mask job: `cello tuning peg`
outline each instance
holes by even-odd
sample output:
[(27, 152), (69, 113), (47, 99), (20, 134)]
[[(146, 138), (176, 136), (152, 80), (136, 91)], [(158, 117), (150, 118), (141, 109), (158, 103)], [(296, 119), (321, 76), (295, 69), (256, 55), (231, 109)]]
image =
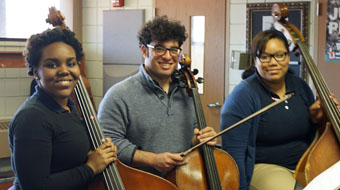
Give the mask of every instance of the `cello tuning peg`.
[(192, 73), (194, 74), (192, 75), (195, 75), (199, 73), (198, 69), (193, 69)]
[(202, 77), (198, 77), (197, 80), (198, 83), (200, 84), (204, 83), (204, 79)]

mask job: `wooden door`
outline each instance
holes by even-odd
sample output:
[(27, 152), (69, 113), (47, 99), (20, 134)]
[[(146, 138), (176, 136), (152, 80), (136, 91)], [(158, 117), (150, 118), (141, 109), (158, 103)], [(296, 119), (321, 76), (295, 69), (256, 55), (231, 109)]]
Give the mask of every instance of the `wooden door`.
[[(220, 131), (220, 109), (223, 104), (224, 96), (225, 56), (225, 49), (226, 11), (226, 1), (218, 0), (155, 0), (156, 14), (158, 16), (166, 15), (171, 19), (179, 20), (186, 28), (189, 37), (183, 45), (183, 52), (190, 55), (191, 20), (191, 16), (205, 16), (205, 31), (204, 54), (204, 72), (203, 94), (201, 94), (201, 100), (207, 125), (214, 127), (217, 132)], [(221, 107), (208, 107), (208, 104), (215, 104), (220, 103)], [(218, 142), (219, 144), (221, 142), (219, 137)]]
[(320, 15), (318, 18), (318, 26), (316, 30), (318, 41), (318, 46), (314, 47), (317, 49), (318, 53), (317, 65), (329, 88), (331, 92), (335, 94), (335, 96), (339, 101), (340, 99), (340, 87), (339, 83), (340, 79), (339, 75), (340, 69), (340, 62), (329, 61), (325, 61), (326, 35), (326, 31), (327, 25), (326, 27), (327, 11), (327, 0), (319, 0), (320, 6)]

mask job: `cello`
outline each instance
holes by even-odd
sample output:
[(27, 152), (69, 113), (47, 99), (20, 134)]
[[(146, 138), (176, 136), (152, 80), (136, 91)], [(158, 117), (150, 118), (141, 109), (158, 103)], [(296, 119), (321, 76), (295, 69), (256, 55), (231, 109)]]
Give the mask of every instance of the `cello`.
[(274, 20), (274, 28), (282, 32), (288, 40), (292, 42), (290, 50), (295, 50), (295, 54), (302, 54), (307, 68), (312, 79), (322, 104), (327, 117), (327, 121), (322, 123), (322, 125), (318, 127), (317, 133), (313, 141), (309, 147), (305, 152), (299, 161), (295, 171), (295, 178), (301, 185), (305, 186), (314, 178), (322, 172), (340, 160), (340, 111), (331, 97), (330, 99), (331, 93), (326, 83), (310, 55), (304, 38), (297, 27), (287, 21), (288, 11), (287, 7), (283, 3), (273, 4), (272, 13)]
[[(201, 150), (196, 149), (196, 150), (187, 154), (184, 158), (187, 164), (178, 167), (167, 175), (167, 179), (177, 185), (178, 189), (183, 190), (191, 189), (208, 190), (237, 190), (239, 187), (239, 174), (237, 165), (233, 158), (226, 152), (220, 149), (214, 148), (205, 144), (201, 148)], [(200, 130), (207, 126), (204, 115), (197, 87), (197, 82), (194, 76), (195, 71), (190, 71), (190, 67), (191, 61), (189, 57), (185, 57), (180, 60), (181, 69), (173, 74), (173, 78), (172, 80), (178, 83), (181, 88), (186, 88), (189, 95), (193, 98), (198, 126), (199, 131)]]
[[(108, 165), (100, 175), (95, 176), (95, 178), (88, 188), (90, 190), (100, 190), (104, 189), (111, 190), (136, 190), (134, 189), (143, 190), (157, 189), (162, 190), (177, 190), (176, 186), (170, 182), (160, 177), (128, 166), (124, 164), (117, 160), (116, 162)], [(87, 127), (93, 148), (99, 147), (102, 143), (102, 139), (104, 139), (104, 135), (101, 127), (96, 116), (96, 112), (93, 105), (90, 97), (87, 91), (87, 88), (84, 83), (82, 76), (80, 76), (77, 84), (74, 90), (77, 102), (83, 118)], [(67, 28), (63, 21), (65, 17), (58, 11), (52, 6), (48, 19), (46, 21), (50, 22), (54, 26), (58, 26), (63, 28)]]

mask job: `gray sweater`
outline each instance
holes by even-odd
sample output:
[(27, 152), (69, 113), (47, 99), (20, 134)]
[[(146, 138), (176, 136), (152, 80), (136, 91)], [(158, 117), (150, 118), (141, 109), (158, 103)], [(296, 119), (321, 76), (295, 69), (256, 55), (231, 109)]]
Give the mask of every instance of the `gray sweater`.
[[(105, 95), (99, 106), (98, 114), (98, 118), (104, 132), (104, 136), (111, 137), (114, 143), (118, 148), (118, 158), (126, 164), (130, 165), (136, 149), (157, 153), (167, 152), (176, 153), (182, 152), (190, 148), (193, 135), (193, 130), (196, 125), (196, 117), (192, 98), (187, 95), (186, 90), (178, 87), (174, 84), (171, 84), (170, 93), (166, 94), (151, 78), (146, 72), (142, 64), (138, 73), (112, 86)], [(156, 170), (149, 168), (139, 168), (159, 175), (160, 175)]]

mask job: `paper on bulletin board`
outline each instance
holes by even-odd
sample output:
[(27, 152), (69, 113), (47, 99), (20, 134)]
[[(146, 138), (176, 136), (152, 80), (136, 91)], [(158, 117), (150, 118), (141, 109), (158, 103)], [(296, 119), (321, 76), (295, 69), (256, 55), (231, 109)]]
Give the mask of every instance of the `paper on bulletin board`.
[(262, 19), (262, 28), (263, 32), (265, 30), (271, 29), (271, 28), (273, 24), (273, 16), (263, 16)]
[(327, 16), (326, 29), (326, 38), (325, 57), (325, 61), (340, 61), (340, 1), (328, 0)]

